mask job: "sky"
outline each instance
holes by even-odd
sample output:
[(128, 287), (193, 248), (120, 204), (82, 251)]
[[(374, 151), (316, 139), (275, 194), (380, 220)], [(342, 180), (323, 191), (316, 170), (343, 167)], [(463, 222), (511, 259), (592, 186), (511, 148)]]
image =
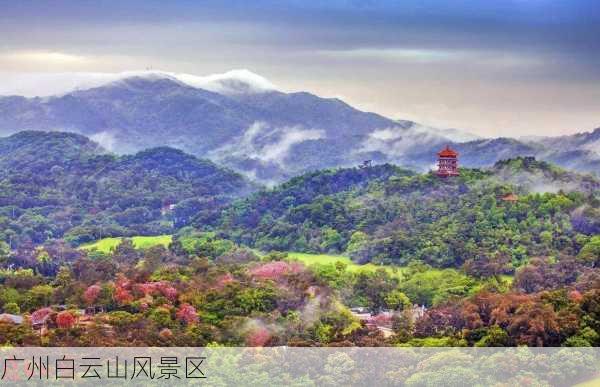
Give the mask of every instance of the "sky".
[(45, 2), (0, 0), (0, 94), (4, 94), (2, 84), (27, 82), (43, 95), (70, 76), (151, 69), (200, 75), (221, 73), (234, 69), (247, 69), (262, 76), (284, 91), (309, 91), (322, 96), (340, 98), (358, 108), (379, 113), (394, 119), (409, 119), (428, 125), (466, 130), (485, 136), (512, 136), (559, 135), (591, 130), (600, 126), (600, 0), (456, 0), (450, 1), (414, 0), (244, 1), (51, 1)]

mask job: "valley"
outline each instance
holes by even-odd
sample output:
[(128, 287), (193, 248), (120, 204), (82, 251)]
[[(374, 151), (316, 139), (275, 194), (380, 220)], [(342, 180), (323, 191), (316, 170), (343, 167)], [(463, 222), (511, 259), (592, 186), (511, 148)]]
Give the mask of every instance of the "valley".
[(0, 258), (0, 308), (15, 321), (46, 321), (39, 332), (27, 323), (0, 325), (0, 339), (19, 345), (209, 345), (321, 345), (398, 346), (598, 345), (598, 316), (594, 305), (599, 286), (600, 184), (594, 176), (569, 171), (529, 156), (503, 160), (484, 170), (461, 167), (457, 176), (441, 177), (434, 172), (420, 173), (391, 164), (363, 164), (356, 167), (315, 170), (268, 188), (223, 167), (165, 146), (123, 156), (112, 155), (83, 136), (66, 133), (29, 131), (0, 139)]

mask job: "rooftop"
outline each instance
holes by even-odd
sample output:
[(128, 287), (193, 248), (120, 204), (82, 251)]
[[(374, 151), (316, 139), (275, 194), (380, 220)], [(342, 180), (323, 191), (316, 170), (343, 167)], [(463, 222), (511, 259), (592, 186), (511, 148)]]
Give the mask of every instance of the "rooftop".
[(459, 153), (453, 150), (447, 145), (446, 144), (446, 148), (439, 152), (438, 151), (438, 156), (441, 157), (457, 157)]

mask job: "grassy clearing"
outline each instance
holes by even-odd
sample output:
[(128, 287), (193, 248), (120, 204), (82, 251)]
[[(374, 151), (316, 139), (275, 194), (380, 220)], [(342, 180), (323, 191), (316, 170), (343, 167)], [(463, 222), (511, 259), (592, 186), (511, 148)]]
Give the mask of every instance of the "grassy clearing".
[[(347, 271), (354, 272), (364, 271), (371, 272), (383, 267), (389, 273), (394, 276), (399, 276), (408, 269), (405, 267), (390, 265), (378, 265), (371, 263), (361, 265), (354, 262), (348, 257), (339, 255), (315, 254), (292, 252), (288, 252), (288, 257), (299, 260), (308, 266), (319, 264), (334, 264), (337, 262), (341, 262), (347, 265)], [(434, 268), (430, 268), (427, 272), (431, 275), (443, 275), (444, 269)], [(514, 278), (512, 275), (502, 275), (500, 278), (510, 285)]]
[[(160, 235), (158, 236), (135, 236), (131, 238), (126, 238), (132, 240), (133, 244), (136, 249), (146, 249), (154, 246), (161, 245), (168, 248), (172, 241), (172, 235)], [(95, 249), (99, 251), (107, 254), (114, 250), (121, 242), (125, 238), (119, 237), (112, 237), (108, 238), (104, 238), (95, 242), (83, 245), (79, 248), (87, 250), (91, 250)]]
[(600, 386), (600, 376), (592, 380), (575, 385), (575, 387), (596, 387)]
[(289, 252), (288, 257), (299, 260), (308, 266), (319, 264), (334, 264), (337, 262), (341, 262), (347, 265), (347, 270), (354, 272), (364, 271), (371, 272), (381, 268), (383, 268), (391, 274), (399, 276), (406, 268), (397, 266), (385, 265), (378, 265), (371, 263), (361, 265), (354, 262), (349, 257), (338, 255), (316, 254)]

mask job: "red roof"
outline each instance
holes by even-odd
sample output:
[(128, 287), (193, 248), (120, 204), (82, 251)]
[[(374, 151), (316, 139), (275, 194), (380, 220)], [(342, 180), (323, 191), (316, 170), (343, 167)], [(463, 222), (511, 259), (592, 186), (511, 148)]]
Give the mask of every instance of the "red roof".
[(513, 193), (510, 193), (502, 197), (502, 200), (505, 201), (509, 201), (514, 202), (519, 200), (518, 196)]
[(458, 155), (457, 151), (452, 150), (447, 144), (446, 148), (439, 152), (438, 151), (438, 156), (441, 157), (457, 157)]

